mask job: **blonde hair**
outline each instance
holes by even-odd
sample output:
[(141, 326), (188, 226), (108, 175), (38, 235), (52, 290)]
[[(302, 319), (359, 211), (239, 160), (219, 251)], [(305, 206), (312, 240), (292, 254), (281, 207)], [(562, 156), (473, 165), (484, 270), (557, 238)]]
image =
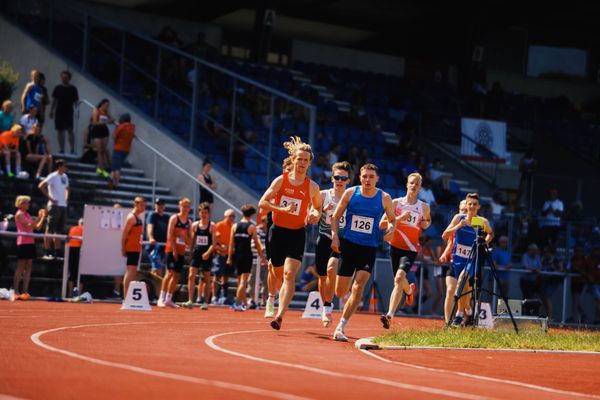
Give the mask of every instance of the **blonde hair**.
[(15, 202), (15, 207), (19, 208), (19, 207), (25, 203), (30, 203), (31, 201), (31, 197), (26, 195), (19, 195), (21, 196), (17, 196)]
[(10, 131), (13, 135), (17, 132), (19, 131), (23, 131), (23, 130), (22, 126), (18, 124), (14, 124), (11, 128)]
[(413, 177), (414, 177), (418, 178), (420, 183), (422, 183), (423, 179), (422, 175), (420, 173), (416, 172), (409, 174), (407, 178), (407, 182)]
[(136, 196), (134, 199), (134, 203), (141, 203), (146, 202), (146, 199), (144, 197), (140, 196)]
[(460, 201), (459, 204), (459, 212), (461, 208), (466, 207), (466, 199), (464, 199)]
[(2, 109), (6, 108), (9, 104), (11, 106), (13, 105), (12, 101), (8, 100), (5, 100), (2, 104)]
[(190, 204), (191, 206), (191, 202), (190, 199), (186, 197), (182, 197), (179, 201), (178, 203), (180, 206), (184, 204)]
[(314, 157), (311, 146), (309, 144), (302, 142), (301, 138), (297, 136), (292, 136), (289, 141), (284, 142), (283, 147), (287, 150), (289, 155), (283, 162), (284, 167), (284, 171), (288, 169), (287, 165), (291, 165), (292, 162), (298, 151), (304, 151), (310, 153), (310, 160), (312, 161)]

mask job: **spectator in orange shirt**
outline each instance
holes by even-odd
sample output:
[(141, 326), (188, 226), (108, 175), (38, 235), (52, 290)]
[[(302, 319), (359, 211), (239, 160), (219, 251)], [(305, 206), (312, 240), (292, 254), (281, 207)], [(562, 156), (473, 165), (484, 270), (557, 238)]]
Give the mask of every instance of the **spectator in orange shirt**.
[(118, 125), (113, 133), (114, 141), (114, 148), (112, 156), (112, 170), (111, 174), (112, 184), (114, 188), (118, 187), (120, 179), (120, 171), (131, 149), (131, 145), (134, 137), (135, 137), (135, 125), (131, 121), (131, 116), (127, 113), (125, 113), (120, 116)]
[[(21, 155), (19, 151), (20, 140), (23, 136), (23, 130), (20, 125), (14, 124), (9, 131), (3, 132), (0, 136), (0, 150), (4, 153), (5, 161), (5, 165), (7, 176), (12, 178), (16, 175), (18, 176), (21, 170)], [(14, 155), (15, 161), (15, 173), (12, 172), (11, 165), (11, 159)]]
[(214, 271), (213, 286), (213, 294), (212, 303), (224, 304), (227, 298), (228, 280), (229, 276), (233, 274), (233, 267), (227, 264), (228, 251), (231, 237), (231, 230), (235, 220), (235, 211), (232, 209), (227, 209), (224, 213), (224, 219), (216, 224), (216, 239), (215, 248), (216, 254), (213, 266)]
[[(81, 249), (82, 240), (73, 238), (74, 237), (83, 237), (83, 218), (79, 218), (78, 225), (71, 227), (68, 233), (69, 239), (69, 266), (68, 289), (68, 297), (73, 297), (73, 286), (77, 283), (79, 272), (80, 249)], [(83, 293), (83, 284), (80, 283), (78, 287), (79, 293)]]

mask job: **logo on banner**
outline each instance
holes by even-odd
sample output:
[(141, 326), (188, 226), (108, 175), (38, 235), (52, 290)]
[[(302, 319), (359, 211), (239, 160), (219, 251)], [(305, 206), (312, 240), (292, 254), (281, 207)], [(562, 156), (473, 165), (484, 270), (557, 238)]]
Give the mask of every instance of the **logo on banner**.
[(494, 139), (492, 127), (486, 122), (480, 122), (476, 127), (474, 132), (475, 136), (474, 138), (476, 142), (488, 148), (493, 148)]

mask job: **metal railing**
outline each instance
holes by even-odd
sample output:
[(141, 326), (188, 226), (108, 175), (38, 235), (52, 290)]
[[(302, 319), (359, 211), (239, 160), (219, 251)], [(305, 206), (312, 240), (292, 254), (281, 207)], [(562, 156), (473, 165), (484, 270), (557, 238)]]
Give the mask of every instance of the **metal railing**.
[[(189, 147), (211, 157), (229, 171), (236, 173), (235, 164), (240, 161), (235, 148), (243, 148), (251, 161), (266, 160), (266, 171), (257, 173), (256, 169), (250, 168), (253, 173), (266, 175), (266, 181), (279, 172), (271, 170), (280, 166), (272, 159), (279, 159), (279, 155), (272, 152), (273, 144), (280, 140), (273, 128), (277, 118), (276, 101), (284, 101), (306, 110), (308, 115), (308, 143), (315, 144), (316, 106), (258, 81), (236, 73), (216, 64), (200, 58), (148, 36), (130, 31), (110, 21), (99, 18), (85, 9), (51, 0), (42, 0), (33, 7), (24, 7), (17, 2), (3, 8), (3, 14), (25, 28), (26, 32), (48, 45), (105, 85), (166, 126), (179, 140), (183, 140)], [(269, 116), (269, 125), (264, 127), (267, 131), (256, 132), (258, 144), (245, 139), (237, 120), (239, 115), (250, 113), (244, 107), (244, 100), (250, 92), (255, 92), (255, 98), (268, 98), (268, 104), (259, 111)], [(208, 136), (203, 130), (202, 121), (219, 121), (227, 137), (219, 139)], [(216, 119), (208, 108), (220, 105), (225, 107)], [(229, 112), (229, 124), (223, 118)], [(218, 99), (214, 104), (210, 97)]]
[[(461, 157), (469, 161), (472, 166), (491, 184), (494, 189), (496, 187), (498, 168), (498, 164), (504, 161), (490, 149), (484, 145), (474, 140), (467, 135), (461, 134), (462, 143), (461, 144)], [(479, 156), (470, 157), (470, 156), (464, 154), (478, 154)]]

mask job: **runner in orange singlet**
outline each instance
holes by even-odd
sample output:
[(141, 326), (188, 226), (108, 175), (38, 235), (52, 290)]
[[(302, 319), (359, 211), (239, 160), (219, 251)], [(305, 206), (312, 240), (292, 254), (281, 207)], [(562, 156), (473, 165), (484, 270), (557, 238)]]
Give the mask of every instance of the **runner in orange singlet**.
[[(285, 172), (275, 179), (260, 200), (259, 205), (263, 210), (269, 210), (273, 212), (273, 225), (269, 232), (270, 259), (277, 280), (284, 279), (280, 293), (279, 306), (277, 314), (270, 324), (277, 331), (281, 328), (282, 319), (293, 297), (295, 290), (295, 279), (303, 258), (306, 237), (305, 228), (305, 223), (316, 224), (321, 216), (321, 202), (319, 186), (307, 176), (307, 172), (313, 158), (313, 154), (310, 145), (304, 143), (297, 137), (292, 137), (291, 141), (285, 142), (284, 146), (288, 151), (292, 166), (291, 172)], [(313, 208), (309, 214), (308, 210), (311, 203)]]
[[(384, 328), (389, 329), (392, 319), (404, 293), (406, 296), (406, 305), (413, 305), (416, 288), (414, 283), (409, 284), (406, 276), (420, 249), (419, 237), (422, 230), (427, 229), (431, 224), (430, 209), (428, 204), (418, 199), (418, 194), (421, 187), (422, 177), (419, 173), (411, 173), (407, 179), (407, 193), (405, 197), (397, 198), (393, 200), (396, 223), (393, 239), (389, 242), (391, 246), (390, 253), (394, 278), (394, 288), (391, 295), (387, 314), (380, 317)], [(385, 214), (380, 223), (380, 229), (386, 229), (388, 221)]]
[(134, 198), (134, 205), (133, 209), (128, 215), (126, 219), (125, 226), (123, 230), (121, 243), (122, 245), (122, 255), (127, 258), (126, 267), (126, 272), (123, 278), (123, 288), (124, 290), (123, 297), (125, 300), (128, 291), (129, 283), (134, 280), (137, 273), (137, 269), (141, 250), (141, 244), (143, 228), (143, 214), (146, 208), (146, 200), (139, 196)]

